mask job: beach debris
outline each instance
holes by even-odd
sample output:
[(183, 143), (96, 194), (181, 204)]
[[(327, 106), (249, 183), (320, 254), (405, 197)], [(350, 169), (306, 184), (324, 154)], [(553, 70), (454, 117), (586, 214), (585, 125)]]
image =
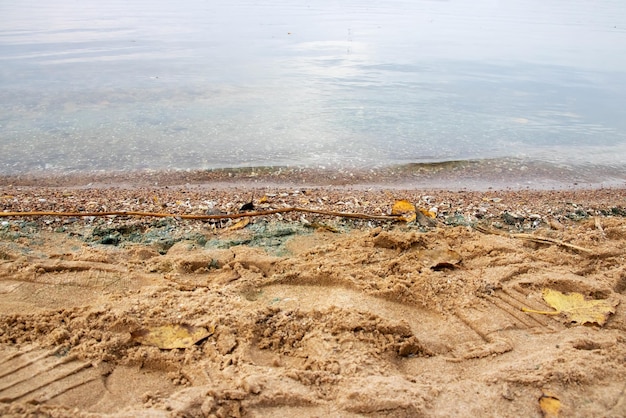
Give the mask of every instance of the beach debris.
[(436, 216), (433, 212), (423, 209), (419, 209), (416, 213), (416, 220), (419, 225), (425, 227), (434, 227), (437, 225)]
[(544, 390), (539, 400), (539, 404), (543, 414), (544, 418), (557, 418), (559, 415), (561, 404), (560, 399), (550, 392)]
[(430, 218), (435, 219), (437, 215), (437, 209), (438, 208), (434, 207), (429, 210), (422, 208), (419, 209), (420, 212), (425, 216)]
[(565, 228), (565, 226), (555, 219), (548, 219), (547, 222), (548, 226), (553, 230), (564, 230)]
[(341, 231), (340, 230), (330, 225), (324, 223), (316, 222), (308, 222), (303, 224), (305, 227), (314, 229), (318, 231), (327, 231), (333, 233), (338, 233)]
[(400, 216), (401, 220), (408, 223), (416, 220), (417, 216), (417, 211), (416, 207), (412, 203), (407, 200), (398, 200), (392, 205), (391, 215)]
[(501, 214), (502, 218), (506, 224), (515, 226), (521, 224), (525, 220), (524, 216), (518, 213), (514, 213), (506, 212), (506, 211)]
[(255, 208), (253, 201), (249, 201), (251, 202), (246, 203), (240, 207), (239, 212), (253, 211)]
[(510, 237), (513, 238), (521, 239), (541, 244), (553, 244), (574, 250), (580, 252), (590, 254), (594, 254), (593, 250), (571, 244), (558, 240), (545, 237), (541, 237), (530, 234), (520, 233), (515, 234), (509, 234)]
[(205, 214), (211, 216), (222, 216), (227, 214), (219, 209), (213, 206), (211, 206), (206, 209)]
[(213, 334), (214, 328), (208, 329), (201, 327), (195, 327), (188, 325), (183, 325), (174, 324), (161, 326), (144, 328), (131, 332), (131, 339), (143, 345), (154, 346), (163, 349), (188, 348)]
[(36, 217), (45, 216), (68, 217), (79, 217), (88, 218), (120, 216), (145, 217), (167, 218), (212, 221), (232, 219), (238, 219), (248, 217), (256, 217), (297, 212), (314, 214), (354, 219), (360, 219), (390, 221), (392, 222), (404, 220), (400, 215), (377, 215), (362, 213), (341, 212), (299, 207), (284, 207), (282, 208), (272, 209), (249, 212), (206, 214), (178, 214), (159, 212), (119, 211), (85, 212), (68, 212), (58, 211), (46, 212), (42, 211), (24, 212), (0, 212), (0, 218), (9, 217)]
[(456, 214), (449, 216), (445, 218), (444, 223), (449, 226), (467, 226), (471, 225), (471, 221), (461, 214), (457, 213)]
[(595, 229), (599, 231), (602, 238), (602, 239), (606, 239), (606, 235), (604, 231), (604, 229), (600, 220), (598, 217), (595, 217), (594, 219)]
[(246, 218), (243, 218), (234, 224), (227, 228), (230, 231), (238, 230), (242, 229), (250, 223), (250, 218), (248, 217), (244, 217)]
[(483, 225), (476, 224), (472, 226), (478, 231), (483, 233), (507, 236), (513, 238), (520, 239), (541, 244), (556, 245), (574, 250), (583, 253), (590, 254), (594, 254), (594, 251), (586, 248), (571, 244), (555, 239), (524, 233), (513, 233), (511, 234), (489, 228)]
[(546, 288), (542, 290), (542, 295), (545, 302), (557, 311), (539, 311), (523, 307), (522, 311), (529, 313), (533, 313), (547, 315), (558, 315), (562, 313), (566, 315), (570, 321), (582, 325), (589, 323), (596, 323), (601, 326), (604, 325), (610, 314), (615, 313), (615, 307), (619, 303), (604, 299), (592, 300), (586, 300), (582, 294), (574, 292), (567, 294), (562, 293), (556, 290)]
[(605, 216), (621, 216), (626, 217), (626, 208), (622, 207), (613, 207), (609, 210), (601, 210), (600, 212)]
[(589, 218), (590, 216), (588, 212), (581, 208), (579, 208), (575, 205), (573, 206), (577, 208), (574, 213), (570, 213), (566, 216), (569, 218), (575, 221), (579, 221), (584, 220)]
[(437, 223), (435, 219), (437, 213), (421, 208), (417, 210), (416, 206), (407, 200), (396, 200), (392, 207), (391, 214), (393, 216), (397, 216), (399, 220), (407, 223), (411, 222), (415, 222), (421, 226), (426, 227), (434, 227)]

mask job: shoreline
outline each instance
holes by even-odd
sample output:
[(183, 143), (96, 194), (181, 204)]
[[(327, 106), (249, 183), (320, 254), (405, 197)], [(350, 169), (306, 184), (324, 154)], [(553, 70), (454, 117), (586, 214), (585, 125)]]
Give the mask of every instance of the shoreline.
[[(49, 186), (0, 186), (0, 212), (68, 212), (72, 213), (119, 212), (167, 213), (174, 217), (179, 215), (233, 214), (246, 204), (251, 204), (256, 212), (293, 207), (380, 216), (389, 215), (395, 201), (408, 200), (419, 209), (435, 212), (437, 220), (443, 220), (449, 216), (461, 215), (472, 221), (500, 219), (508, 212), (528, 221), (532, 216), (535, 221), (567, 217), (579, 219), (597, 216), (624, 216), (626, 212), (626, 188), (611, 188), (556, 190), (499, 190), (495, 189), (482, 191), (455, 190), (408, 189), (380, 187), (319, 186), (299, 187), (292, 184), (264, 186), (232, 183), (228, 188), (224, 184), (204, 183), (169, 186), (126, 185)], [(301, 215), (295, 213), (286, 215), (288, 219)], [(282, 219), (283, 215), (269, 215), (269, 217)]]
[(0, 174), (0, 184), (26, 186), (71, 187), (92, 187), (119, 186), (125, 188), (151, 186), (171, 186), (191, 184), (205, 184), (215, 188), (288, 186), (311, 187), (346, 187), (366, 189), (374, 188), (483, 191), (492, 189), (503, 190), (556, 190), (610, 188), (626, 188), (626, 170), (608, 167), (576, 167), (512, 159), (446, 161), (427, 163), (413, 163), (376, 167), (336, 167), (260, 166), (183, 170), (79, 171), (64, 172), (54, 171), (35, 171), (16, 174)]

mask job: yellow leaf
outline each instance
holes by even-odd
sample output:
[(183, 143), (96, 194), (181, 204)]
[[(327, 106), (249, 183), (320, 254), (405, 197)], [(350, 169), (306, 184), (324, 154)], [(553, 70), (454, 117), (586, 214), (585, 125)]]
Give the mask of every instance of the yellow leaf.
[(267, 195), (264, 195), (264, 196), (260, 198), (258, 203), (260, 204), (267, 203), (269, 199), (268, 199)]
[(403, 221), (408, 223), (416, 220), (417, 216), (415, 212), (411, 213), (404, 214), (402, 217), (401, 215), (401, 217)]
[(392, 207), (391, 215), (402, 215), (407, 213), (414, 212), (416, 211), (416, 207), (413, 204), (406, 200), (397, 200)]
[(522, 308), (523, 311), (533, 313), (552, 315), (565, 314), (571, 322), (575, 322), (581, 325), (588, 323), (596, 323), (602, 326), (606, 321), (609, 314), (614, 313), (616, 304), (604, 299), (600, 300), (586, 300), (582, 294), (573, 292), (569, 294), (565, 294), (558, 291), (546, 288), (542, 291), (543, 299), (557, 311), (551, 312), (537, 311), (526, 308)]
[(539, 399), (539, 403), (544, 417), (547, 418), (558, 418), (561, 404), (559, 399), (555, 396), (549, 392), (544, 392)]
[(436, 213), (432, 211), (427, 210), (422, 208), (419, 209), (421, 213), (430, 218), (436, 218)]
[(228, 230), (237, 230), (242, 229), (250, 223), (250, 219), (249, 217), (245, 217), (233, 225), (228, 228)]
[(400, 215), (403, 221), (407, 222), (411, 222), (416, 220), (416, 208), (413, 204), (406, 200), (397, 200), (392, 207), (391, 215)]
[(154, 327), (141, 329), (131, 332), (131, 338), (143, 345), (155, 346), (162, 349), (187, 348), (191, 346), (213, 334), (214, 329), (208, 330), (201, 327), (194, 327), (187, 325), (165, 325), (167, 326)]

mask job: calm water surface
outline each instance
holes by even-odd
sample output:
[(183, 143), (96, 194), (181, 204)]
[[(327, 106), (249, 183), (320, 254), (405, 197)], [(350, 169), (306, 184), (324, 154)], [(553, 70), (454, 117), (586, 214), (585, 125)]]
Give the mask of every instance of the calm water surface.
[(395, 0), (241, 1), (234, 0), (126, 1), (62, 0), (13, 2), (0, 0), (0, 174), (52, 171), (195, 169), (275, 165), (356, 168), (461, 160), (499, 161), (516, 165), (539, 162), (595, 177), (626, 180), (626, 6), (622, 0), (592, 2), (580, 0), (458, 1)]

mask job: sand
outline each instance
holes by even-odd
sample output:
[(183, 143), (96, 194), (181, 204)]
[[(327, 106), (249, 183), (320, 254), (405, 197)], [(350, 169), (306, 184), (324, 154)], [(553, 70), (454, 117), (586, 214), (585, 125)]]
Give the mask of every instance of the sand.
[[(169, 213), (175, 216), (160, 218), (124, 216), (42, 216), (0, 217), (0, 416), (89, 416), (346, 417), (551, 416), (541, 408), (547, 400), (559, 404), (559, 416), (626, 417), (626, 252), (626, 189), (539, 191), (446, 191), (387, 188), (313, 187), (198, 183), (181, 186), (127, 183), (117, 187), (68, 183), (44, 187), (19, 182), (0, 188), (1, 210), (75, 212), (132, 211)], [(409, 223), (293, 212), (249, 218), (248, 225), (235, 220), (188, 220), (175, 215), (237, 213), (244, 204), (252, 202), (255, 211), (291, 207), (388, 216), (395, 201), (405, 198), (436, 217)], [(604, 324), (572, 322), (570, 316), (523, 312), (522, 307), (553, 312), (541, 296), (544, 289), (581, 293), (587, 300), (604, 300), (614, 307)], [(165, 349), (146, 344), (139, 336), (174, 324), (206, 331), (186, 348)]]

